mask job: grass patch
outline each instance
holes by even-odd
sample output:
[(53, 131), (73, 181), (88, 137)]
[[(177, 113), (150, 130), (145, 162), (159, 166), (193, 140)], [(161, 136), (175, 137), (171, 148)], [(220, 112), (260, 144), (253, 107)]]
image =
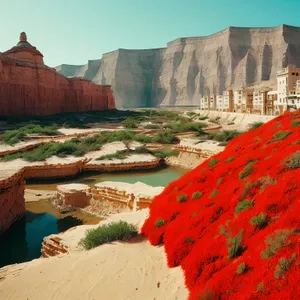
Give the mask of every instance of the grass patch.
[(193, 199), (195, 200), (201, 198), (203, 195), (204, 194), (198, 191), (197, 191), (193, 193), (192, 198)]
[(253, 166), (255, 165), (256, 161), (251, 161), (247, 163), (244, 169), (244, 170), (239, 173), (239, 178), (241, 179), (245, 179), (247, 177), (254, 171)]
[(279, 230), (274, 233), (267, 238), (265, 242), (267, 246), (265, 250), (261, 252), (261, 257), (264, 259), (269, 259), (276, 255), (281, 248), (287, 246), (288, 244), (287, 239), (290, 235), (296, 233), (292, 230)]
[(160, 126), (153, 124), (149, 124), (144, 127), (146, 129), (160, 129)]
[(251, 200), (246, 199), (246, 200), (241, 201), (236, 205), (235, 209), (235, 213), (238, 214), (248, 209), (250, 209), (254, 206), (254, 202)]
[(202, 133), (203, 132), (202, 129), (208, 126), (207, 124), (199, 122), (171, 122), (164, 127), (167, 128), (171, 130), (171, 132), (176, 133), (180, 133), (193, 131)]
[(251, 124), (250, 125), (250, 130), (254, 130), (262, 126), (263, 125), (265, 124), (262, 122), (255, 122)]
[(166, 144), (170, 144), (178, 142), (179, 140), (175, 135), (168, 131), (160, 131), (153, 136), (152, 141), (152, 142), (157, 143)]
[(295, 169), (300, 168), (300, 149), (293, 154), (287, 157), (285, 161), (284, 162), (285, 167), (289, 169)]
[(243, 133), (236, 131), (238, 130), (224, 130), (220, 132), (215, 134), (210, 134), (212, 137), (212, 139), (221, 142), (227, 142), (232, 140), (237, 136), (241, 135)]
[(272, 138), (268, 143), (270, 143), (278, 141), (283, 140), (289, 136), (289, 135), (293, 133), (290, 131), (278, 131), (280, 132), (276, 132)]
[(280, 279), (284, 277), (287, 272), (288, 272), (293, 261), (297, 258), (297, 254), (295, 253), (293, 253), (291, 257), (288, 259), (284, 258), (280, 258), (279, 262), (276, 266), (274, 274), (274, 276), (276, 279)]
[(212, 198), (218, 195), (219, 194), (218, 190), (215, 189), (211, 192), (210, 197), (211, 198)]
[(181, 194), (177, 196), (177, 201), (180, 203), (186, 202), (187, 200), (187, 196), (185, 194)]
[(161, 219), (157, 219), (155, 223), (155, 227), (163, 227), (161, 226), (165, 225), (165, 220)]
[(240, 264), (237, 269), (236, 273), (239, 275), (240, 275), (246, 272), (247, 270), (247, 266), (244, 262)]
[(229, 163), (235, 160), (235, 157), (233, 156), (228, 158), (226, 158), (228, 159), (224, 162)]
[(5, 131), (4, 136), (3, 134), (4, 140), (3, 138), (4, 143), (11, 145), (13, 145), (24, 140), (26, 136), (27, 135), (31, 135), (35, 134), (37, 135), (54, 136), (62, 134), (56, 129), (58, 129), (58, 125), (47, 126), (43, 126), (34, 124), (30, 124), (25, 126), (18, 129), (11, 130)]
[(108, 243), (119, 240), (126, 241), (137, 235), (138, 233), (137, 227), (124, 221), (120, 221), (118, 222), (113, 222), (109, 224), (102, 225), (95, 229), (87, 230), (84, 238), (80, 242), (83, 247), (87, 250), (98, 246), (103, 244)]
[(217, 159), (214, 158), (210, 160), (208, 164), (209, 167), (213, 167), (214, 166), (220, 162), (220, 161), (221, 160)]
[(232, 258), (237, 257), (241, 255), (244, 249), (243, 245), (242, 247), (242, 242), (244, 230), (241, 230), (235, 237), (231, 238), (229, 238), (228, 244), (230, 245), (228, 249), (228, 254), (229, 258)]
[(121, 122), (124, 127), (130, 129), (138, 128), (138, 124), (137, 120), (131, 117), (128, 117), (128, 118)]
[(260, 213), (260, 214), (251, 218), (250, 223), (256, 227), (260, 229), (262, 229), (268, 225), (267, 215), (264, 213)]
[(300, 125), (300, 119), (297, 119), (293, 121), (292, 124), (292, 128), (294, 128)]

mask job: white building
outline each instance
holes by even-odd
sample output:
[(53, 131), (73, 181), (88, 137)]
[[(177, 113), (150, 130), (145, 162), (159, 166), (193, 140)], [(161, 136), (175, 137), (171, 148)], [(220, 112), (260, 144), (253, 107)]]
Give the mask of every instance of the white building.
[(216, 110), (221, 111), (223, 111), (224, 104), (223, 95), (217, 95), (216, 98)]
[[(271, 116), (275, 115), (275, 111), (274, 107), (276, 102), (277, 104), (278, 95), (278, 91), (270, 91), (268, 92), (267, 93), (266, 111), (267, 116), (268, 115), (272, 115)], [(276, 112), (279, 113), (279, 112), (280, 111)]]
[[(291, 105), (295, 100), (293, 95), (295, 94), (296, 84), (299, 79), (300, 81), (300, 68), (296, 68), (296, 66), (294, 65), (288, 65), (288, 67), (284, 68), (277, 72), (277, 84), (278, 98), (275, 104), (274, 108), (276, 113), (282, 114), (284, 111), (288, 109), (288, 105)], [(289, 97), (289, 102), (288, 100)]]
[(200, 109), (205, 110), (209, 110), (210, 108), (209, 101), (210, 103), (209, 98), (208, 96), (205, 96), (201, 98), (200, 103)]
[(233, 96), (234, 108), (235, 112), (245, 112), (246, 108), (246, 98), (244, 94), (244, 90), (242, 89), (238, 89), (240, 90), (234, 91)]
[(209, 101), (210, 103), (209, 104), (210, 110), (216, 110), (216, 97), (215, 95), (211, 95)]

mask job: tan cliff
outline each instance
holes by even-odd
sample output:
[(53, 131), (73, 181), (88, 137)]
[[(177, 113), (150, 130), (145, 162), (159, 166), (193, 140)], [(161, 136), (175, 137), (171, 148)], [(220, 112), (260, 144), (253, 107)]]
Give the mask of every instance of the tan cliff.
[(70, 76), (81, 76), (90, 79), (99, 84), (110, 84), (114, 92), (117, 107), (138, 107), (168, 105), (198, 105), (200, 96), (206, 94), (221, 94), (227, 87), (237, 88), (255, 85), (271, 85), (275, 82), (277, 70), (290, 64), (300, 65), (300, 28), (284, 25), (276, 27), (264, 28), (249, 28), (231, 27), (209, 36), (181, 38), (168, 43), (166, 48), (143, 50), (132, 50), (120, 49), (103, 55), (101, 61), (91, 61), (85, 66), (74, 66), (64, 65), (56, 67), (59, 73)]

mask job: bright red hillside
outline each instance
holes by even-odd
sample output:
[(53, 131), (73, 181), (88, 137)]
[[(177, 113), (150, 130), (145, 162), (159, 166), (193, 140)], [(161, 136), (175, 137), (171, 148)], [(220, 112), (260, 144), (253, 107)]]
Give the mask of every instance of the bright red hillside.
[(150, 208), (150, 216), (144, 224), (142, 231), (153, 245), (164, 243), (168, 261), (170, 267), (181, 265), (185, 273), (186, 285), (190, 291), (190, 300), (209, 299), (300, 299), (300, 212), (300, 110), (295, 113), (287, 113), (254, 130), (248, 132), (230, 142), (224, 151), (216, 155), (168, 186), (161, 195), (155, 197)]

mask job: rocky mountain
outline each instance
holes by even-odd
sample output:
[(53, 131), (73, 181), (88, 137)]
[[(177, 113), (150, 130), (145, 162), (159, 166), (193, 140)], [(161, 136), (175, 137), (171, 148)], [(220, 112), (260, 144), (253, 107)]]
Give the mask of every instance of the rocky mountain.
[(300, 27), (282, 25), (278, 27), (266, 28), (249, 28), (231, 27), (210, 36), (181, 38), (168, 43), (166, 48), (143, 50), (132, 50), (120, 49), (103, 55), (101, 60), (89, 61), (87, 65), (79, 66), (62, 65), (57, 67), (58, 72), (67, 76), (82, 76), (97, 83), (112, 85), (117, 106), (126, 108), (139, 107), (178, 105), (195, 105), (199, 103), (199, 99), (202, 95), (214, 93), (219, 94), (229, 87), (237, 88), (255, 85), (274, 85), (277, 70), (290, 64), (295, 64), (300, 68)]

